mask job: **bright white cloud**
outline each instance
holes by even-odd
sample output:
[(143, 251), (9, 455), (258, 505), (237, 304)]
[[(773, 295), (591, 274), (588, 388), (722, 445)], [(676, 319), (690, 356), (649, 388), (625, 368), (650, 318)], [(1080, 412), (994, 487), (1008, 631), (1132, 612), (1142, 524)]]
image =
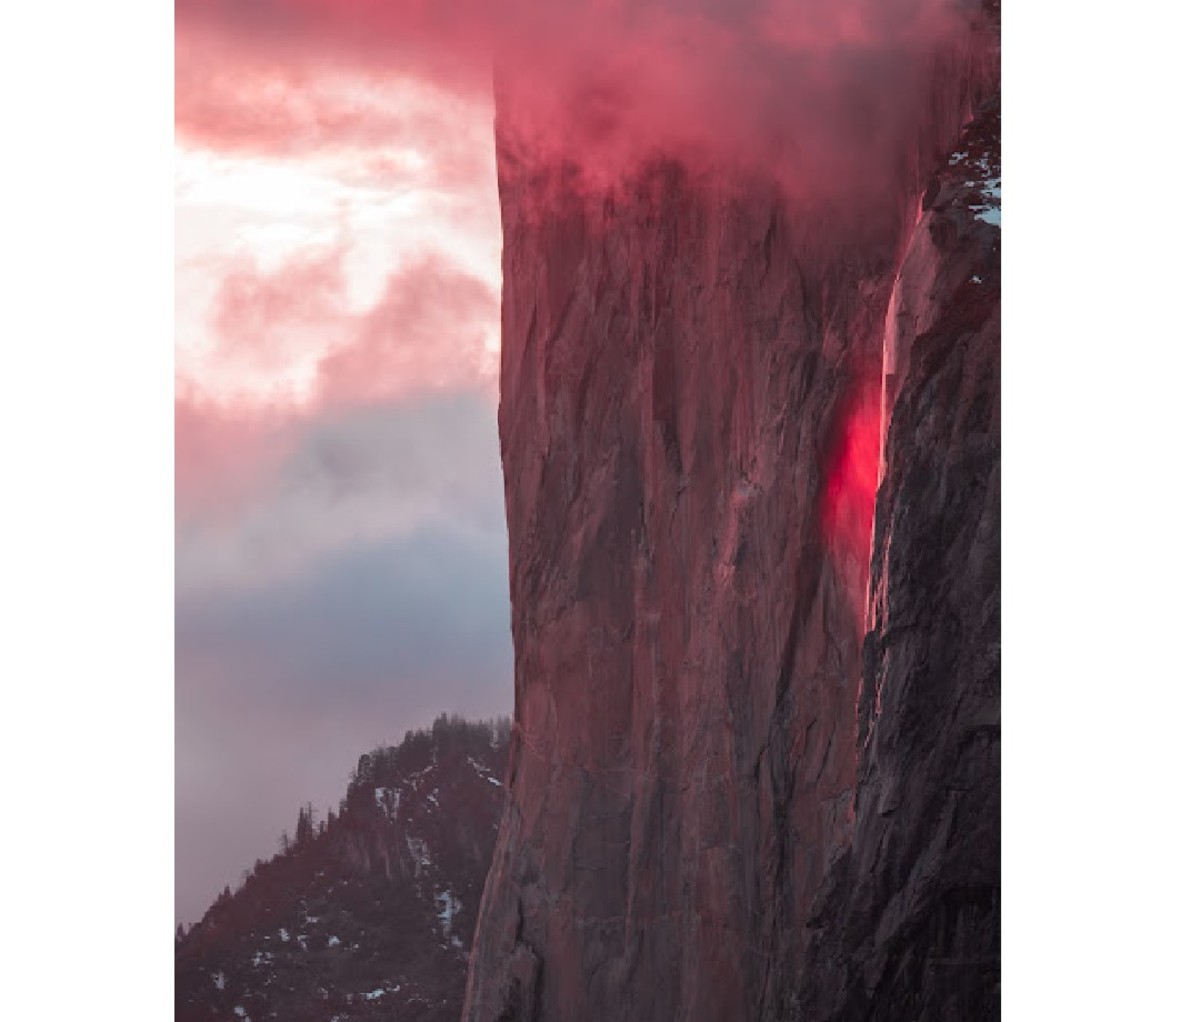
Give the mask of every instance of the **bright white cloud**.
[[(259, 95), (294, 110), (323, 112), (310, 146), (286, 134), (221, 146), (219, 131), (244, 119), (223, 113), (209, 136), (181, 131), (176, 148), (176, 371), (181, 387), (237, 403), (302, 402), (310, 398), (320, 360), (356, 340), (355, 322), (379, 304), (393, 278), (434, 255), (451, 268), (481, 280), (493, 292), (499, 320), (500, 230), (491, 137), (491, 110), (410, 81), (372, 82), (328, 72), (309, 79), (288, 82), (255, 76), (229, 104)], [(213, 319), (224, 282), (234, 273), (272, 275), (295, 263), (335, 257), (341, 274), (336, 306), (302, 324), (279, 322), (276, 328), (287, 336), (269, 345), (276, 358), (242, 357), (219, 337)], [(498, 328), (481, 337), (479, 361), (494, 373), (498, 348)], [(453, 147), (446, 143), (446, 115), (453, 114)], [(469, 147), (474, 160), (464, 160), (461, 148)]]

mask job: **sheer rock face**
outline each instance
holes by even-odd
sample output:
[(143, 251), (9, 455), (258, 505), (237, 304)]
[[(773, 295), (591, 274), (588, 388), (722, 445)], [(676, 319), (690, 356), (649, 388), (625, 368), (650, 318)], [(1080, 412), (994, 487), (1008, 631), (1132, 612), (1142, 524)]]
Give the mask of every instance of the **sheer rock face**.
[[(848, 210), (820, 217), (792, 206), (769, 184), (700, 176), (668, 162), (646, 170), (621, 194), (582, 194), (568, 168), (530, 168), (505, 151), (502, 108), (498, 137), (505, 244), (500, 428), (509, 528), (517, 698), (507, 802), (477, 929), (463, 1018), (472, 1022), (703, 1021), (788, 1018), (805, 994), (807, 973), (820, 979), (821, 1010), (838, 1011), (852, 982), (813, 952), (849, 894), (858, 844), (854, 809), (908, 769), (903, 761), (860, 774), (858, 717), (870, 572), (883, 356), (893, 285), (920, 197), (914, 174), (868, 233)], [(956, 65), (934, 86), (937, 109), (911, 163), (927, 178), (934, 153), (946, 154), (974, 96)], [(885, 517), (894, 580), (899, 546), (925, 557), (928, 534), (899, 530)], [(871, 692), (894, 689), (887, 671), (914, 671), (911, 659), (880, 668), (879, 637), (869, 643)], [(907, 444), (928, 442), (905, 390), (895, 408)], [(892, 740), (878, 721), (871, 739), (906, 756), (906, 716)], [(958, 398), (953, 380), (934, 392), (952, 419)], [(903, 478), (884, 483), (888, 501), (908, 500)], [(922, 640), (954, 645), (959, 624)], [(924, 355), (912, 344), (913, 380)]]
[(468, 1018), (724, 1020), (757, 1017), (778, 968), (794, 957), (803, 918), (834, 847), (845, 840), (854, 774), (853, 721), (859, 680), (869, 515), (858, 514), (860, 546), (837, 557), (822, 531), (823, 475), (857, 398), (877, 370), (891, 268), (885, 253), (813, 271), (797, 256), (794, 228), (769, 197), (754, 205), (712, 189), (695, 191), (670, 167), (644, 178), (636, 205), (612, 212), (583, 203), (549, 223), (519, 225), (507, 246), (501, 432), (507, 487), (518, 706), (510, 773), (512, 793), (487, 894), (489, 916), (479, 930)]
[(871, 628), (865, 644), (865, 683), (860, 709), (861, 752), (853, 844), (835, 866), (816, 916), (817, 937), (809, 950), (802, 1018), (918, 1022), (999, 1019), (1000, 743), (1000, 427), (999, 109), (988, 104), (926, 193), (924, 208), (898, 278), (887, 343), (896, 374), (876, 516), (871, 571)]

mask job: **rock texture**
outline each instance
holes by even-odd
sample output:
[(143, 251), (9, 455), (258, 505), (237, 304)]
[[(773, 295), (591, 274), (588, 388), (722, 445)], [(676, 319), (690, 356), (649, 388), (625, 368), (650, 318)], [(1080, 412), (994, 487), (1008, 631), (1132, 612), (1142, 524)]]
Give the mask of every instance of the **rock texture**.
[(468, 951), (503, 800), (502, 775), (508, 752), (508, 722), (471, 724), (441, 717), (430, 731), (411, 732), (402, 744), (362, 756), (338, 813), (316, 824), (303, 812), (287, 849), (268, 862), (259, 862), (236, 892), (226, 890), (195, 927), (178, 935), (175, 952), (176, 1022), (265, 1022), (274, 1018), (286, 1022), (447, 1022), (460, 1016)]
[(999, 1020), (1000, 800), (1000, 423), (999, 108), (992, 102), (966, 131), (947, 167), (933, 180), (899, 276), (888, 330), (890, 418), (876, 516), (871, 571), (871, 628), (865, 644), (865, 682), (859, 709), (860, 765), (852, 846), (837, 862), (813, 921), (819, 935), (807, 958), (801, 1019), (918, 1021)]
[[(993, 637), (998, 378), (988, 367), (996, 284), (994, 256), (980, 254), (996, 231), (957, 198), (935, 195), (916, 229), (921, 191), (994, 81), (973, 52), (942, 62), (889, 208), (806, 210), (766, 182), (702, 174), (669, 160), (643, 169), (626, 190), (598, 194), (577, 188), (572, 168), (530, 165), (505, 147), (503, 107), (497, 117), (505, 250), (500, 428), (509, 528), (517, 698), (506, 804), (473, 951), (463, 1018), (469, 1022), (683, 1022), (802, 1018), (971, 1018), (993, 989), (981, 978), (995, 920), (993, 858), (996, 727)], [(875, 508), (881, 430), (887, 433), (887, 469)], [(893, 380), (880, 430), (885, 351)]]

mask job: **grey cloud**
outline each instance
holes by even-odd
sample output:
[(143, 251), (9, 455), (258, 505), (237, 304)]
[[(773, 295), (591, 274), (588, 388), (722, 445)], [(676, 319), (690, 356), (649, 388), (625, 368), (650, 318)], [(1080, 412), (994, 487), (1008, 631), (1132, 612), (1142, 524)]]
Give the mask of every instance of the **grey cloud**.
[(247, 442), (281, 452), (272, 460), (261, 459), (262, 474), (244, 498), (226, 503), (219, 513), (181, 514), (177, 520), (176, 572), (179, 597), (218, 586), (254, 586), (276, 576), (295, 575), (316, 559), (331, 552), (410, 533), (434, 522), (502, 546), (506, 541), (495, 407), (487, 397), (476, 393), (442, 393), (396, 403), (326, 409), (312, 419), (288, 422), (263, 439), (247, 434)]
[(504, 530), (500, 488), (499, 451), (494, 407), (479, 395), (461, 393), (423, 397), (399, 404), (358, 407), (329, 413), (313, 421), (281, 469), (281, 490), (289, 494), (308, 491), (335, 505), (359, 493), (417, 492), (434, 495), (456, 513), (485, 531)]
[(177, 655), (183, 659), (219, 652), (251, 674), (241, 686), (266, 686), (268, 696), (281, 687), (318, 692), (324, 702), (362, 697), (365, 689), (404, 686), (406, 677), (453, 687), (480, 685), (479, 673), (496, 671), (508, 652), (507, 560), (505, 546), (450, 528), (425, 527), (410, 535), (327, 554), (298, 577), (286, 577), (263, 587), (219, 590), (182, 596), (177, 607)]

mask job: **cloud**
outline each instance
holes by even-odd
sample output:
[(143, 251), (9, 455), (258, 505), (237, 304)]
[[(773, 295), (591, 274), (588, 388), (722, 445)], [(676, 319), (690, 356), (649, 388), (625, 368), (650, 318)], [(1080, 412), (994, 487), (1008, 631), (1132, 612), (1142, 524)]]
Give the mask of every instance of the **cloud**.
[[(216, 344), (204, 367), (208, 379), (256, 376), (265, 383), (249, 397), (234, 392), (232, 400), (205, 390), (203, 380), (181, 381), (176, 400), (176, 490), (178, 519), (184, 526), (207, 520), (223, 522), (321, 458), (330, 479), (340, 465), (379, 465), (386, 454), (394, 474), (405, 461), (404, 447), (419, 441), (430, 453), (461, 441), (465, 427), (494, 438), (498, 297), (489, 285), (432, 255), (393, 274), (376, 306), (358, 316), (349, 308), (338, 254), (304, 255), (271, 273), (242, 268), (229, 273), (219, 288), (212, 319)], [(447, 401), (427, 400), (430, 395), (447, 395)], [(356, 430), (353, 443), (339, 439)], [(487, 456), (498, 460), (498, 450), (488, 449)], [(389, 450), (378, 447), (384, 437)]]
[[(326, 359), (328, 388), (338, 401), (353, 401), (355, 387), (369, 386), (371, 400), (433, 386), (458, 386), (466, 372), (485, 388), (494, 379), (499, 300), (499, 227), (490, 99), (448, 91), (389, 66), (365, 69), (329, 59), (329, 45), (244, 29), (278, 23), (269, 4), (226, 7), (227, 21), (189, 19), (185, 3), (177, 37), (177, 330), (181, 385), (219, 403), (308, 401)], [(425, 321), (439, 314), (419, 297), (425, 287), (458, 300), (464, 316), (437, 332)], [(365, 373), (355, 348), (386, 360), (397, 375)], [(196, 10), (221, 12), (221, 4), (197, 5)]]
[(177, 653), (185, 673), (190, 662), (202, 663), (219, 651), (221, 663), (241, 665), (211, 695), (251, 694), (264, 705), (282, 705), (300, 691), (305, 704), (325, 713), (337, 704), (389, 701), (405, 706), (424, 689), (435, 684), (439, 699), (462, 700), (486, 685), (493, 694), (504, 692), (510, 665), (506, 548), (502, 537), (475, 534), (450, 524), (429, 522), (409, 534), (340, 548), (307, 563), (298, 574), (252, 586), (194, 591), (181, 594), (177, 608)]
[(446, 88), (393, 67), (345, 66), (324, 58), (321, 46), (286, 45), (278, 39), (259, 39), (232, 26), (203, 26), (184, 20), (176, 39), (175, 120), (177, 135), (187, 145), (250, 157), (308, 160), (320, 154), (351, 156), (358, 181), (391, 188), (424, 188), (449, 192), (488, 180), (494, 170), (490, 155), (490, 97), (483, 93)]
[(247, 260), (240, 260), (228, 269), (221, 281), (212, 312), (213, 333), (218, 343), (219, 357), (229, 360), (245, 360), (268, 372), (280, 372), (297, 363), (297, 349), (313, 343), (322, 348), (334, 340), (328, 336), (346, 329), (346, 283), (343, 271), (344, 249), (302, 251), (274, 272), (263, 272)]
[[(463, 534), (484, 534), (503, 546), (505, 536), (495, 406), (487, 396), (466, 392), (416, 396), (402, 403), (327, 408), (302, 417), (235, 416), (219, 408), (203, 409), (180, 401), (189, 428), (181, 436), (193, 446), (177, 455), (179, 506), (177, 513), (177, 576), (179, 589), (243, 584), (262, 578), (292, 576), (308, 562), (341, 547), (403, 534), (440, 519), (452, 520)], [(203, 441), (210, 445), (210, 459), (195, 456)]]
[(382, 400), (417, 391), (472, 384), (481, 387), (495, 379), (495, 359), (489, 356), (488, 338), (495, 333), (498, 316), (497, 295), (479, 279), (455, 270), (436, 258), (430, 258), (393, 276), (380, 303), (363, 319), (355, 343), (331, 352), (320, 364), (317, 383), (320, 401), (342, 403)]
[(195, 518), (220, 519), (226, 510), (235, 507), (251, 498), (282, 454), (282, 443), (286, 434), (283, 418), (269, 409), (259, 408), (249, 411), (219, 405), (193, 392), (187, 390), (176, 397), (175, 407), (175, 480), (177, 521), (186, 522)]
[[(374, 76), (407, 74), (474, 101), (484, 96), (494, 67), (507, 143), (529, 161), (573, 160), (584, 181), (607, 187), (645, 160), (665, 156), (699, 167), (730, 167), (774, 175), (793, 188), (826, 190), (844, 185), (848, 174), (857, 186), (880, 177), (880, 163), (898, 159), (919, 125), (934, 50), (963, 33), (964, 15), (979, 8), (977, 0), (512, 0), (449, 0), (435, 5), (416, 0), (268, 0), (252, 4), (183, 0), (177, 7), (184, 33), (213, 32), (238, 40), (282, 63), (352, 63)], [(453, 137), (453, 122), (444, 123), (442, 136)]]

